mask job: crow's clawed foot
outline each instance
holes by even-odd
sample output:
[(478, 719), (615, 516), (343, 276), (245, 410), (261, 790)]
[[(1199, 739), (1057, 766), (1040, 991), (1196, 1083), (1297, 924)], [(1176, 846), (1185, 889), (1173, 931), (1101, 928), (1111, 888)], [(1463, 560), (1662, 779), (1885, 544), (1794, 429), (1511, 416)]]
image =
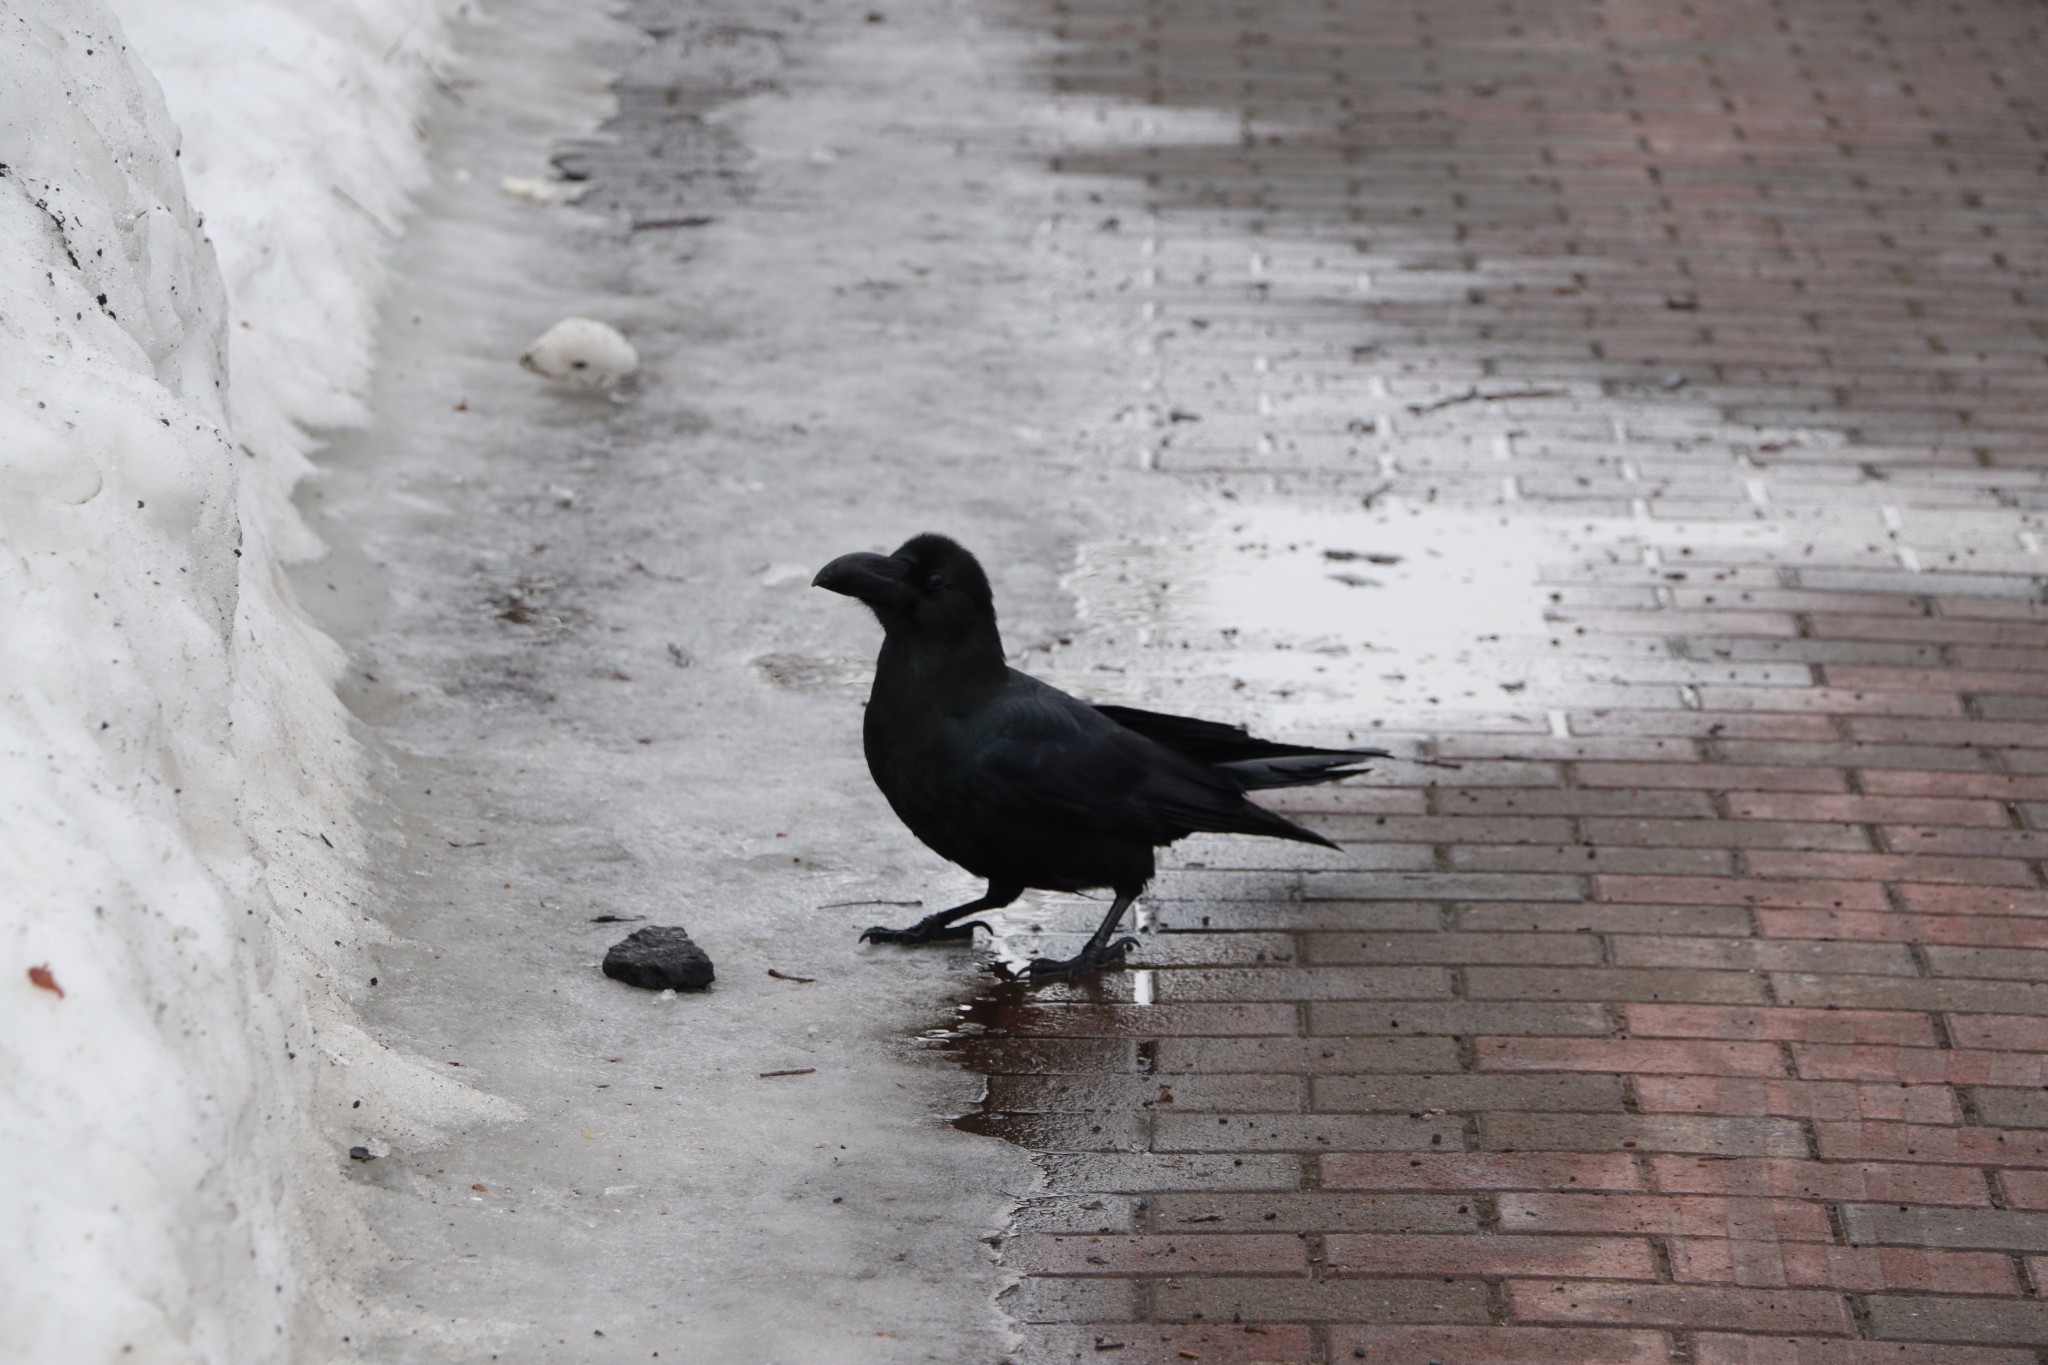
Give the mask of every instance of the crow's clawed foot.
[(955, 924), (931, 925), (924, 922), (901, 929), (878, 925), (869, 927), (860, 934), (858, 942), (912, 946), (943, 941), (969, 940), (977, 928), (993, 933), (993, 929), (982, 921), (971, 920)]
[(1121, 968), (1129, 951), (1139, 945), (1136, 938), (1127, 936), (1108, 944), (1087, 946), (1073, 958), (1062, 960), (1039, 958), (1032, 960), (1018, 976), (1028, 984), (1052, 980), (1077, 981), (1085, 976), (1114, 967)]

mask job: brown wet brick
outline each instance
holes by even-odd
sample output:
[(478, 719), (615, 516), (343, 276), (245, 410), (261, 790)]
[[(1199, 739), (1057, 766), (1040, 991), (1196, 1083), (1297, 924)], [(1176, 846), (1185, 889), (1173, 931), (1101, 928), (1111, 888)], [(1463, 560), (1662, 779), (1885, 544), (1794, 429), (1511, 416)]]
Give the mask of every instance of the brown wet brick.
[(1166, 1078), (1189, 1073), (1283, 1073), (1304, 1075), (1378, 1073), (1441, 1073), (1460, 1069), (1459, 1044), (1446, 1036), (1416, 1037), (1389, 1033), (1377, 1037), (1218, 1038), (1160, 1039), (1152, 1053), (1152, 1074)]
[(1732, 873), (1736, 868), (1734, 852), (1720, 848), (1657, 848), (1581, 845), (1555, 846), (1529, 845), (1474, 846), (1452, 847), (1449, 857), (1452, 867), (1485, 871), (1590, 872), (1715, 876)]
[(1656, 1279), (1657, 1272), (1649, 1241), (1643, 1238), (1527, 1235), (1481, 1236), (1345, 1235), (1325, 1238), (1327, 1272), (1334, 1275), (1440, 1275), (1494, 1278), (1525, 1276), (1607, 1279)]
[[(1220, 507), (1360, 507), (1355, 549), (1378, 513), (1469, 516), (1546, 533), (1523, 634), (1468, 642), (1470, 680), (1428, 681), (1397, 631), (1356, 676), (1355, 706), (1400, 752), (1462, 767), (1385, 763), (1359, 782), (1261, 796), (1346, 844), (1345, 855), (1210, 839), (1169, 854), (1134, 972), (995, 1008), (992, 1033), (951, 1045), (993, 1073), (989, 1110), (1042, 1150), (1049, 1187), (1019, 1226), (1069, 1239), (1025, 1244), (1026, 1361), (1078, 1359), (1636, 1365), (2030, 1365), (2048, 1337), (2037, 1294), (2048, 1186), (2048, 670), (2040, 516), (2048, 508), (2038, 146), (2043, 28), (2024, 5), (1789, 7), (1768, 0), (1596, 10), (1525, 4), (1166, 5), (1150, 0), (1008, 0), (1005, 16), (1034, 35), (1057, 116), (1038, 128), (1065, 198), (1041, 229), (1076, 314), (1129, 341), (1149, 387), (1104, 449)], [(1150, 647), (1074, 640), (1071, 665), (1116, 667), (1132, 701), (1281, 725), (1311, 696), (1325, 737), (1338, 693), (1260, 694), (1272, 635), (1223, 637), (1174, 613), (1172, 584)], [(1239, 133), (1184, 136), (1184, 117)]]
[(2038, 886), (2038, 879), (2023, 861), (1985, 857), (1950, 857), (1920, 852), (1887, 854), (1815, 852), (1799, 853), (1775, 850), (1752, 850), (1743, 855), (1750, 871), (1761, 877), (1851, 878), (1878, 881), (1958, 882), (1976, 886), (1997, 885), (2031, 888)]
[(1928, 717), (1960, 716), (1963, 712), (1962, 700), (1953, 694), (1901, 691), (1861, 691), (1846, 687), (1799, 687), (1751, 688), (1709, 685), (1698, 689), (1703, 709), (1817, 712), (1828, 715), (1871, 715)]
[(1695, 789), (1719, 792), (1741, 791), (1843, 793), (1849, 790), (1845, 774), (1832, 769), (1762, 765), (1679, 763), (1658, 764), (1582, 763), (1575, 766), (1575, 778), (1582, 786), (1638, 789)]
[(2048, 799), (2048, 777), (1985, 772), (1875, 771), (1860, 774), (1863, 791), (1874, 795), (1920, 797), (1971, 798), (2001, 801), (2034, 801)]
[[(1759, 938), (1709, 938), (1674, 935), (1617, 935), (1612, 941), (1612, 959), (1618, 967), (1674, 966), (1718, 970), (1774, 971), (1793, 970), (1862, 974), (1917, 975), (1920, 964), (1905, 944), (1892, 942), (1837, 942), (1827, 938), (1794, 939), (1767, 935)], [(1781, 912), (1757, 911), (1757, 923), (1761, 929), (1767, 915)]]
[(1159, 972), (1156, 987), (1164, 1009), (1171, 1009), (1176, 1002), (1218, 1001), (1423, 1000), (1448, 998), (1452, 993), (1449, 974), (1440, 967), (1346, 967), (1305, 965), (1293, 968), (1244, 967), (1216, 970), (1192, 969)]
[(1452, 908), (1459, 929), (1474, 932), (1514, 932), (1651, 934), (1664, 933), (1745, 937), (1754, 932), (1753, 912), (1744, 907), (1724, 906), (1617, 904), (1602, 902), (1584, 902), (1569, 904), (1459, 904)]
[(1998, 1181), (2009, 1207), (2017, 1209), (2048, 1210), (2048, 1171), (2006, 1170), (1998, 1173)]
[(1218, 1276), (1162, 1281), (1153, 1287), (1155, 1317), (1169, 1322), (1259, 1320), (1326, 1322), (1375, 1322), (1483, 1323), (1489, 1320), (1489, 1286), (1479, 1280), (1403, 1279), (1231, 1279)]
[(1492, 1075), (1452, 1074), (1413, 1076), (1319, 1076), (1313, 1083), (1312, 1106), (1319, 1111), (1478, 1113), (1497, 1109), (1582, 1112), (1622, 1112), (1627, 1102), (1619, 1075)]
[(1904, 1049), (1882, 1046), (1804, 1045), (1793, 1048), (1794, 1061), (1801, 1075), (1815, 1079), (1860, 1080), (1900, 1085), (1917, 1084), (2024, 1086), (2048, 1085), (2048, 1056), (2034, 1052), (1966, 1048)]
[(1531, 963), (1582, 965), (1599, 962), (1602, 946), (1588, 935), (1440, 932), (1366, 935), (1338, 934), (1305, 934), (1305, 961), (1315, 965), (1417, 963), (1444, 964)]
[[(1854, 718), (1846, 722), (1848, 733), (1856, 740), (1884, 743), (1935, 742), (1989, 749), (2041, 749), (2048, 740), (2048, 727), (2030, 722), (1999, 722), (1974, 717), (1942, 721), (1875, 718)], [(1994, 699), (1987, 699), (1976, 707), (1981, 716), (1989, 716), (1995, 710)]]
[(1807, 822), (1830, 821), (1846, 825), (1877, 825), (1901, 823), (1948, 826), (2006, 828), (2010, 822), (2004, 806), (1995, 801), (1926, 797), (1893, 797), (1862, 795), (1826, 796), (1822, 795), (1743, 792), (1728, 794), (1727, 804), (1730, 815), (1740, 820)]
[(1671, 1358), (1671, 1342), (1662, 1332), (1620, 1329), (1510, 1326), (1460, 1327), (1409, 1327), (1372, 1325), (1335, 1327), (1330, 1332), (1333, 1359), (1374, 1361), (1384, 1365), (1406, 1365), (1433, 1360), (1469, 1365), (1665, 1365)]
[(1928, 945), (1922, 955), (1933, 975), (2021, 981), (2039, 983), (2048, 979), (2048, 951), (2029, 948)]
[(1150, 906), (1159, 938), (1182, 932), (1246, 933), (1260, 931), (1301, 932), (1340, 932), (1366, 930), (1405, 932), (1429, 932), (1440, 928), (1443, 916), (1440, 904), (1391, 901), (1354, 901), (1337, 899), (1312, 901), (1158, 902)]
[(1667, 1243), (1675, 1279), (1681, 1282), (1722, 1283), (1769, 1287), (1816, 1287), (1862, 1293), (1898, 1289), (1916, 1289), (1942, 1293), (2019, 1295), (2022, 1291), (2011, 1257), (1992, 1253), (1931, 1250), (1919, 1247), (1832, 1246), (1827, 1244), (1777, 1241), (1752, 1242), (1710, 1238), (1677, 1238)]
[(2048, 1133), (1974, 1126), (1958, 1127), (1877, 1122), (1823, 1122), (1813, 1125), (1819, 1153), (1824, 1160), (1879, 1160), (2035, 1168), (2048, 1168)]
[(2039, 688), (2039, 679), (2024, 672), (1976, 670), (1964, 668), (1919, 669), (1831, 666), (1824, 670), (1829, 682), (1838, 687), (1865, 689), (1872, 692), (1899, 690), (1929, 693), (2031, 693)]
[(1605, 1035), (1613, 1027), (1605, 1010), (1599, 1004), (1483, 1001), (1458, 1000), (1450, 1002), (1382, 1002), (1326, 1001), (1309, 1005), (1309, 1033), (1345, 1037), (1369, 1034), (1416, 1034), (1460, 1036), (1476, 1034)]
[(1480, 1070), (1524, 1072), (1551, 1071), (1625, 1073), (1643, 1075), (1780, 1077), (1787, 1073), (1786, 1056), (1777, 1044), (1762, 1042), (1730, 1042), (1682, 1039), (1640, 1039), (1479, 1038), (1474, 1042), (1474, 1056)]
[[(1806, 714), (1779, 714), (1754, 712), (1676, 710), (1672, 711), (1609, 711), (1573, 712), (1567, 718), (1573, 734), (1595, 735), (1612, 734), (1681, 736), (1702, 739), (1744, 738), (1818, 742), (1835, 738), (1838, 732), (1830, 717)], [(1615, 813), (1630, 814), (1625, 807)]]
[(1703, 1333), (1693, 1336), (1695, 1365), (2036, 1365), (2039, 1356), (2033, 1351), (1976, 1346), (1933, 1346), (1921, 1344), (1778, 1335), (1765, 1336)]
[(1959, 1048), (2007, 1050), (2017, 1053), (2048, 1052), (2048, 1020), (2039, 1017), (1987, 1014), (1966, 1015), (1956, 1014), (1948, 1018), (1948, 1027), (1955, 1046)]
[(2036, 1347), (2048, 1341), (2048, 1302), (2024, 1299), (1890, 1294), (1869, 1296), (1866, 1303), (1873, 1336), (1883, 1339), (1964, 1343), (2000, 1343)]
[(1172, 1190), (1202, 1191), (1225, 1190), (1292, 1190), (1300, 1187), (1301, 1161), (1290, 1155), (1224, 1155), (1205, 1153), (1142, 1153), (1122, 1154), (1047, 1154), (1042, 1163), (1051, 1188), (1066, 1193), (1137, 1193)]
[(1830, 1005), (1859, 1009), (1918, 1009), (1930, 1011), (1951, 1010), (1972, 1014), (2036, 1012), (2048, 1016), (2048, 994), (2026, 981), (1983, 981), (1952, 977), (1907, 978), (1892, 976), (1833, 976), (1803, 973), (1771, 973), (1769, 986), (1780, 1001), (1790, 1004), (1824, 1008)]
[(1349, 1154), (1324, 1157), (1320, 1169), (1324, 1186), (1335, 1189), (1414, 1190), (1593, 1190), (1636, 1191), (1644, 1188), (1639, 1162), (1624, 1154), (1580, 1154), (1551, 1151), (1534, 1153), (1481, 1152), (1401, 1156), (1389, 1154)]
[(1781, 1198), (1578, 1193), (1517, 1193), (1500, 1196), (1496, 1204), (1500, 1228), (1513, 1232), (1629, 1233), (1668, 1237), (1721, 1237), (1758, 1241), (1828, 1241), (1831, 1235), (1824, 1208), (1819, 1203), (1801, 1203)]
[(1429, 808), (1429, 795), (1421, 789), (1395, 786), (1357, 786), (1343, 787), (1308, 787), (1270, 791), (1260, 798), (1262, 805), (1284, 813), (1318, 813), (1362, 816), (1418, 816), (1426, 814)]
[(1990, 1124), (1996, 1128), (2048, 1128), (2048, 1103), (2044, 1103), (2044, 1092), (2039, 1084), (2025, 1089), (1992, 1089), (1988, 1087), (1970, 1087), (1965, 1095), (1980, 1124)]
[(1196, 1231), (1462, 1233), (1477, 1231), (1482, 1221), (1480, 1208), (1468, 1194), (1360, 1193), (1325, 1188), (1304, 1192), (1219, 1193), (1162, 1192), (1148, 1201), (1152, 1227), (1162, 1231), (1188, 1229)]
[(1532, 872), (1509, 873), (1472, 871), (1357, 873), (1313, 870), (1302, 875), (1302, 895), (1308, 900), (1417, 900), (1578, 901), (1586, 896), (1586, 878), (1576, 874)]
[(1643, 1112), (1771, 1116), (1837, 1121), (1880, 1120), (1914, 1123), (1956, 1123), (1961, 1117), (1953, 1091), (1944, 1085), (1859, 1084), (1847, 1082), (1772, 1080), (1715, 1076), (1640, 1076), (1635, 1083), (1636, 1100)]
[(1509, 1314), (1514, 1321), (1658, 1326), (1676, 1328), (1719, 1326), (1738, 1321), (1760, 1331), (1850, 1334), (1854, 1327), (1841, 1294), (1811, 1290), (1788, 1290), (1618, 1282), (1576, 1282), (1516, 1281), (1507, 1286)]
[(1809, 1149), (1803, 1125), (1786, 1119), (1678, 1114), (1575, 1115), (1489, 1112), (1480, 1119), (1480, 1145), (1489, 1150), (1531, 1150), (1586, 1151), (1632, 1150), (1645, 1152), (1672, 1151), (1734, 1155), (1801, 1156)]
[(1682, 969), (1606, 967), (1556, 967), (1548, 968), (1475, 966), (1464, 972), (1467, 991), (1473, 1000), (1598, 1001), (1625, 999), (1705, 1003), (1762, 1002), (1769, 998), (1764, 978), (1755, 972)]
[(1402, 1115), (1308, 1114), (1302, 1115), (1231, 1115), (1219, 1116), (1158, 1113), (1153, 1118), (1153, 1150), (1212, 1152), (1456, 1150), (1464, 1146), (1463, 1123), (1439, 1118), (1412, 1118)]
[(2048, 917), (2048, 891), (2000, 887), (1920, 885), (1909, 879), (1896, 887), (1900, 903), (1905, 910), (1935, 914), (2029, 916)]
[(1659, 1154), (1648, 1159), (1648, 1178), (1658, 1190), (1668, 1193), (1818, 1201), (1885, 1200), (1914, 1205), (1985, 1206), (1991, 1196), (1979, 1170), (1907, 1163), (1858, 1162)]
[[(1531, 844), (1561, 843), (1573, 838), (1572, 821), (1563, 817), (1506, 816), (1457, 813), (1454, 807), (1452, 813), (1439, 816), (1378, 816), (1340, 817), (1322, 816), (1315, 821), (1317, 831), (1328, 837), (1349, 840), (1433, 844)], [(1299, 808), (1305, 812), (1314, 809), (1304, 804)]]
[[(1851, 1244), (1881, 1244), (1911, 1248), (1980, 1248), (2011, 1252), (2048, 1252), (2048, 1213), (1995, 1209), (1934, 1208), (1861, 1203), (1841, 1205), (1840, 1213), (1845, 1236)], [(1947, 1292), (1999, 1292), (2003, 1290)]]
[(1939, 1041), (1929, 1014), (1893, 1011), (1678, 1005), (1632, 1002), (1622, 1010), (1626, 1028), (1637, 1036), (1856, 1044), (1889, 1044), (1935, 1048)]
[(1765, 936), (1778, 937), (2024, 949), (2048, 949), (2048, 919), (1983, 916), (1920, 915), (1911, 913), (1765, 910), (1757, 912), (1757, 926)]
[(1599, 899), (1624, 902), (1668, 902), (1691, 904), (1831, 909), (1883, 909), (1888, 905), (1882, 885), (1869, 881), (1769, 879), (1759, 875), (1739, 878), (1668, 877), (1603, 875), (1595, 879)]
[(1434, 796), (1439, 809), (1454, 815), (1579, 816), (1631, 816), (1639, 818), (1712, 819), (1716, 813), (1710, 797), (1697, 791), (1620, 791), (1575, 788), (1528, 791), (1493, 789), (1441, 789)]
[(1716, 849), (1763, 848), (1804, 850), (1867, 851), (1871, 846), (1867, 833), (1841, 821), (1736, 819), (1728, 820), (1668, 820), (1599, 818), (1582, 821), (1587, 839), (1602, 844), (1658, 846), (1702, 845)]

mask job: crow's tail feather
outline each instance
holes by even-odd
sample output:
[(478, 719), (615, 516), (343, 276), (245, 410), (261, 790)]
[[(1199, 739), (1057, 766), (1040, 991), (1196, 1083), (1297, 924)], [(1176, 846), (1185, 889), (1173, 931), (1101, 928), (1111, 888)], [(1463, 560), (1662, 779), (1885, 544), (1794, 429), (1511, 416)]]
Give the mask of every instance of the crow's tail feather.
[(1260, 760), (1247, 760), (1213, 765), (1237, 780), (1244, 790), (1255, 790), (1310, 785), (1335, 781), (1367, 771), (1361, 764), (1368, 758), (1389, 756), (1380, 751), (1318, 751), (1314, 753)]
[(1097, 705), (1096, 710), (1115, 723), (1194, 760), (1229, 773), (1246, 790), (1317, 784), (1355, 775), (1364, 761), (1392, 756), (1388, 751), (1377, 749), (1329, 749), (1281, 743), (1254, 737), (1242, 728), (1219, 722), (1112, 705)]

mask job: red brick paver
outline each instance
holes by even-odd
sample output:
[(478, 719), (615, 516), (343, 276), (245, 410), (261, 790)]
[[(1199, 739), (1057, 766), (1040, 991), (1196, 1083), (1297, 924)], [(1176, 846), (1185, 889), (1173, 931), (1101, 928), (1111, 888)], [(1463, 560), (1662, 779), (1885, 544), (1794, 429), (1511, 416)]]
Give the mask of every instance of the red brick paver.
[[(1461, 767), (1389, 766), (1365, 785), (1274, 800), (1346, 844), (1342, 862), (1243, 847), (1162, 880), (1135, 974), (993, 1003), (966, 1056), (995, 1077), (981, 1126), (1043, 1150), (1050, 1184), (1008, 1244), (1025, 1360), (1608, 1362), (1629, 1365), (2020, 1365), (2048, 1354), (2048, 923), (2048, 91), (2048, 14), (2033, 2), (1365, 0), (1009, 0), (1074, 131), (1055, 153), (1074, 189), (1050, 240), (1078, 261), (1075, 304), (1149, 358), (1144, 464), (1219, 503), (1480, 513), (1556, 532), (1517, 671), (1441, 696), (1403, 682), (1400, 656), (1356, 709), (1399, 749)], [(1166, 623), (1126, 685), (1160, 705), (1250, 695), (1284, 719), (1286, 693), (1218, 691), (1253, 644)], [(1086, 644), (1051, 665), (1088, 686)]]

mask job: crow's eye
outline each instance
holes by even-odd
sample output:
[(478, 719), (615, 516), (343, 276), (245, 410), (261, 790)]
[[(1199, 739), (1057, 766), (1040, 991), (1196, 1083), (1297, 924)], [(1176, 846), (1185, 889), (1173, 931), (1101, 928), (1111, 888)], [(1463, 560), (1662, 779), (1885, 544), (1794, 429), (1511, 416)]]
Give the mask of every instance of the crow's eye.
[(945, 580), (942, 574), (933, 573), (926, 580), (927, 589), (934, 592), (941, 590), (945, 585)]

